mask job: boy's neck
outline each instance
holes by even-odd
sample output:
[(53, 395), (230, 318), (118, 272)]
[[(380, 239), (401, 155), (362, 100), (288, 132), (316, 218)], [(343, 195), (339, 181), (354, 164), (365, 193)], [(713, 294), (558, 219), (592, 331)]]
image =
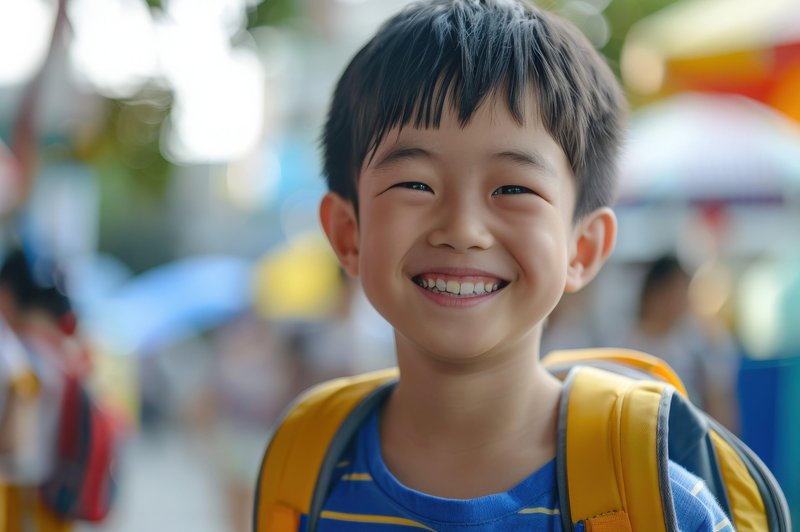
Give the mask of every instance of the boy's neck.
[[(521, 350), (514, 356), (497, 356), (480, 362), (455, 366), (422, 356), (416, 356), (398, 340), (398, 356), (402, 378), (384, 410), (381, 425), (382, 447), (387, 465), (401, 481), (415, 488), (442, 496), (471, 497), (507, 490), (555, 456), (556, 423), (561, 384), (538, 363), (538, 341), (531, 346), (520, 346)], [(476, 473), (477, 479), (463, 478), (465, 484), (471, 483), (463, 493), (453, 482), (447, 482), (440, 488), (413, 469), (422, 461), (429, 460), (446, 469), (448, 462), (455, 471), (464, 466)], [(480, 472), (482, 463), (494, 469), (491, 480)], [(504, 460), (509, 475), (497, 475)], [(456, 472), (439, 470), (451, 476)], [(407, 456), (414, 456), (413, 460), (406, 462)], [(452, 493), (441, 490), (455, 488)]]

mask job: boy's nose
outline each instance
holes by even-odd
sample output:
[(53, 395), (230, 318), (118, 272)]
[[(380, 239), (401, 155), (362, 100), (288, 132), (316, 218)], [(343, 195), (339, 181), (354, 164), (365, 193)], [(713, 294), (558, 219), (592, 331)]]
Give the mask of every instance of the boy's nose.
[(480, 210), (465, 204), (459, 204), (450, 206), (442, 210), (441, 215), (437, 217), (434, 227), (429, 233), (428, 240), (431, 245), (438, 247), (445, 247), (461, 252), (469, 250), (476, 250), (487, 249), (491, 246), (493, 239), (491, 232), (484, 222), (483, 217)]

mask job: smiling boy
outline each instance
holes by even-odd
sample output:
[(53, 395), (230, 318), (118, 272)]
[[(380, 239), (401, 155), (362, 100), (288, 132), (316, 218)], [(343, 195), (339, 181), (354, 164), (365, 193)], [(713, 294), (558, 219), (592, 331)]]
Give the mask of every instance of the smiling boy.
[[(400, 380), (386, 400), (376, 407), (345, 450), (316, 530), (562, 530), (555, 483), (556, 427), (562, 384), (538, 363), (543, 322), (565, 292), (578, 291), (593, 279), (614, 247), (617, 221), (610, 207), (616, 172), (615, 164), (626, 106), (616, 79), (590, 44), (569, 24), (520, 0), (438, 0), (411, 5), (387, 22), (347, 67), (336, 88), (323, 137), (325, 171), (330, 191), (321, 202), (321, 223), (345, 271), (360, 279), (367, 298), (394, 328)], [(673, 497), (681, 502), (680, 529), (712, 530), (726, 519), (710, 495), (685, 471), (671, 466)]]

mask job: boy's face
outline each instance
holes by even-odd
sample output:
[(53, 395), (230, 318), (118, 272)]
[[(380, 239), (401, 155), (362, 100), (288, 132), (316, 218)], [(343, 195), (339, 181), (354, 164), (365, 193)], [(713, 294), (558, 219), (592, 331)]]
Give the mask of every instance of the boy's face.
[(514, 346), (538, 349), (540, 323), (554, 307), (566, 289), (577, 289), (586, 281), (582, 265), (574, 266), (586, 253), (579, 244), (592, 215), (574, 225), (572, 219), (576, 195), (575, 179), (563, 150), (546, 131), (534, 109), (530, 110), (523, 126), (515, 122), (503, 102), (493, 98), (482, 105), (463, 129), (452, 112), (445, 111), (440, 129), (417, 129), (409, 126), (388, 133), (371, 160), (364, 161), (358, 182), (359, 216), (357, 223), (351, 207), (340, 198), (323, 200), (323, 226), (326, 219), (325, 201), (347, 211), (341, 224), (349, 238), (330, 232), (331, 221), (325, 228), (347, 271), (360, 277), (366, 295), (378, 311), (393, 325), (400, 339), (436, 357), (448, 360), (466, 360)]

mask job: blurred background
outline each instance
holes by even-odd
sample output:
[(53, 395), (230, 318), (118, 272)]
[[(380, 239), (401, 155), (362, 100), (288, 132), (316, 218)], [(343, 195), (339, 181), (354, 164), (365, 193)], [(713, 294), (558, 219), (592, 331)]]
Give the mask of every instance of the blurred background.
[[(26, 372), (41, 383), (29, 396), (39, 420), (15, 431), (33, 442), (44, 438), (59, 389), (48, 385), (48, 349), (63, 359), (65, 351), (110, 422), (119, 448), (114, 466), (117, 485), (112, 509), (100, 523), (75, 525), (78, 531), (248, 531), (252, 490), (270, 425), (296, 393), (321, 379), (392, 365), (390, 327), (369, 307), (358, 286), (341, 274), (317, 224), (317, 204), (324, 191), (317, 142), (332, 87), (347, 61), (384, 19), (408, 2), (400, 0), (0, 0), (0, 254), (5, 273), (0, 278), (0, 375), (5, 390), (20, 390)], [(776, 474), (800, 523), (800, 371), (800, 4), (794, 0), (552, 0), (541, 3), (577, 23), (622, 79), (632, 105), (631, 127), (623, 156), (619, 201), (620, 235), (613, 259), (589, 290), (565, 298), (548, 321), (545, 350), (599, 345), (636, 347), (666, 358), (682, 376), (695, 400), (744, 439)], [(18, 293), (20, 266), (45, 299)], [(0, 461), (13, 461), (12, 444), (0, 441)]]

